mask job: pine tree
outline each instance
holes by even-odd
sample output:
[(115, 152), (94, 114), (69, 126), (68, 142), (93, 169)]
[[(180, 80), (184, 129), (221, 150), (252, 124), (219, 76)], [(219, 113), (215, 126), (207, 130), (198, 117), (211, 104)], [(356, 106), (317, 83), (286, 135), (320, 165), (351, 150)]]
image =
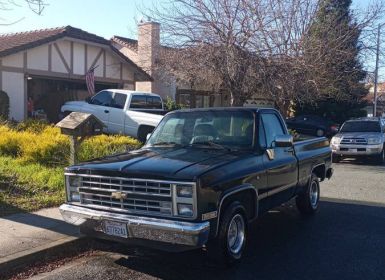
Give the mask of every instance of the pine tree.
[(311, 104), (305, 104), (297, 105), (297, 114), (304, 113), (313, 113), (325, 116), (337, 121), (341, 122), (349, 118), (365, 114), (361, 109), (367, 104), (362, 99), (368, 94), (367, 90), (362, 82), (366, 76), (366, 72), (364, 70), (359, 57), (361, 50), (359, 38), (361, 33), (360, 28), (351, 15), (350, 7), (352, 2), (351, 0), (323, 0), (312, 24), (307, 34), (304, 44), (305, 44), (304, 59), (310, 63), (314, 62), (314, 67), (308, 71), (307, 78), (316, 81), (316, 87), (308, 89), (317, 91), (318, 100)]

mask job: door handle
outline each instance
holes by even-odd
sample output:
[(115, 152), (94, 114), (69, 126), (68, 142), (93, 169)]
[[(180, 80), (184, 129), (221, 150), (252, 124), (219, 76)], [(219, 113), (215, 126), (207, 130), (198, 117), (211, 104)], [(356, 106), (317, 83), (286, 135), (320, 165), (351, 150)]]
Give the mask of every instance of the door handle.
[(105, 113), (109, 113), (109, 110), (104, 110)]

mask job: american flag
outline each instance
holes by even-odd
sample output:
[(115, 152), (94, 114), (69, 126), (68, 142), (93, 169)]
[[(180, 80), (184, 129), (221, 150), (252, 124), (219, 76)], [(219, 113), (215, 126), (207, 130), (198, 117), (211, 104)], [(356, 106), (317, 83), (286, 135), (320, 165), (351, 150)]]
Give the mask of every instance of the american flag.
[(95, 91), (95, 87), (94, 83), (95, 81), (94, 74), (94, 69), (96, 68), (93, 68), (88, 71), (87, 70), (86, 76), (85, 74), (87, 88), (90, 96), (94, 95)]

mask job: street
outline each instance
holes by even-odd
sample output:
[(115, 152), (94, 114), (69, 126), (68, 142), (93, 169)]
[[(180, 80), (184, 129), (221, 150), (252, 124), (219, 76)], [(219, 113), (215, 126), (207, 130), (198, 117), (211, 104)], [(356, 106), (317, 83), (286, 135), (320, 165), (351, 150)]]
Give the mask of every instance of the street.
[(128, 248), (116, 250), (116, 245), (107, 250), (97, 252), (88, 256), (68, 262), (55, 270), (34, 276), (32, 279), (143, 279), (300, 279), (385, 279), (385, 166), (368, 165), (357, 161), (351, 162), (346, 161), (334, 165), (335, 173), (331, 181), (321, 183), (322, 200), (320, 212), (315, 216), (307, 219), (301, 217), (292, 202), (268, 213), (251, 226), (249, 233), (251, 237), (245, 257), (239, 265), (226, 269), (209, 265), (204, 252), (200, 250), (177, 254), (141, 249)]

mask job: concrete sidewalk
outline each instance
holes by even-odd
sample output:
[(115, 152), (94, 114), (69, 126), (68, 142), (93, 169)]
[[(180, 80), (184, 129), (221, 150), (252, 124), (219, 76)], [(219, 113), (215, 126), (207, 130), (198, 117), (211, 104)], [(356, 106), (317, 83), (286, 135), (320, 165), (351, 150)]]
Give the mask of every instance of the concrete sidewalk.
[(18, 267), (27, 265), (32, 261), (36, 261), (36, 257), (40, 256), (55, 248), (60, 249), (79, 240), (80, 236), (78, 228), (68, 224), (63, 221), (59, 212), (58, 208), (52, 208), (50, 209), (45, 209), (32, 213), (24, 213), (7, 216), (0, 218), (0, 276), (11, 269)]

